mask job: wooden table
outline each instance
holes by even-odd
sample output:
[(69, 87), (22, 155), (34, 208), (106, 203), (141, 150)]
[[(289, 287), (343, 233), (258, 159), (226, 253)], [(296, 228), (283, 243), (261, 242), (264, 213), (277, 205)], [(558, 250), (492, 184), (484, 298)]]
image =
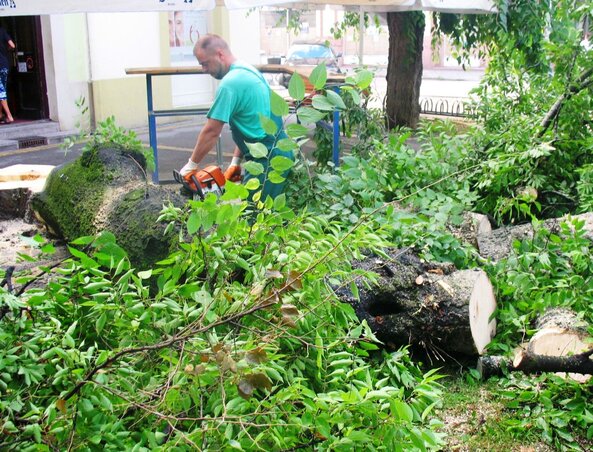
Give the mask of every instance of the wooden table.
[[(156, 122), (156, 117), (171, 116), (206, 115), (210, 109), (205, 107), (154, 110), (152, 78), (156, 76), (168, 76), (197, 74), (198, 75), (207, 75), (200, 66), (181, 66), (179, 67), (150, 67), (128, 68), (125, 71), (127, 75), (145, 75), (146, 81), (149, 136), (149, 141), (154, 154), (155, 168), (153, 175), (153, 182), (159, 184), (158, 167), (158, 152)], [(292, 74), (296, 72), (307, 80), (314, 67), (293, 67), (276, 64), (267, 64), (255, 66), (261, 73), (273, 73)], [(336, 168), (339, 164), (339, 111), (335, 110), (333, 114), (333, 162)], [(345, 74), (328, 74), (327, 85), (336, 91), (339, 91), (339, 87), (345, 83)], [(222, 166), (222, 150), (218, 141), (216, 149), (218, 165)]]

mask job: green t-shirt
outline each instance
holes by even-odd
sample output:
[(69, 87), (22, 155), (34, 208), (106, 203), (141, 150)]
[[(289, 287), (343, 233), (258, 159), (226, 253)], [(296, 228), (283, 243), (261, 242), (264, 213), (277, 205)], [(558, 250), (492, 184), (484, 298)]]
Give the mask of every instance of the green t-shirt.
[(230, 71), (222, 79), (217, 91), (214, 102), (206, 117), (230, 124), (231, 129), (235, 129), (249, 141), (261, 141), (267, 136), (260, 124), (260, 114), (270, 118), (270, 89), (265, 80), (253, 66), (237, 61), (231, 65)]

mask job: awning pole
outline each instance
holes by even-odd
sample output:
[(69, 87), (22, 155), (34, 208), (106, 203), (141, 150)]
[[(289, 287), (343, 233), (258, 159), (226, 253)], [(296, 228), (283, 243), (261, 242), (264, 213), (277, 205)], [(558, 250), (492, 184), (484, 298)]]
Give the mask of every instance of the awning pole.
[(364, 11), (362, 5), (359, 8), (359, 65), (363, 66), (364, 44), (364, 33), (365, 29), (364, 24)]

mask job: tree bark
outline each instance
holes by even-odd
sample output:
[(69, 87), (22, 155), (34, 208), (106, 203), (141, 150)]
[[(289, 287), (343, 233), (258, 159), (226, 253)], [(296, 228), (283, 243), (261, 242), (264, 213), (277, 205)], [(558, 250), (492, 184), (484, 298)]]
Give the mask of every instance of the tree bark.
[(463, 221), (458, 225), (449, 224), (448, 228), (451, 234), (463, 242), (472, 246), (476, 249), (478, 249), (478, 236), (483, 236), (490, 233), (492, 230), (491, 224), (487, 216), (485, 215), (473, 212), (465, 212), (463, 215)]
[(175, 235), (174, 230), (164, 234), (166, 224), (156, 222), (164, 205), (170, 202), (179, 207), (188, 201), (178, 193), (164, 187), (155, 185), (147, 181), (142, 154), (123, 151), (116, 146), (85, 151), (79, 159), (56, 168), (50, 173), (43, 191), (32, 196), (31, 207), (38, 219), (43, 222), (54, 235), (70, 241), (82, 236), (91, 236), (107, 230), (115, 235), (117, 242), (127, 253), (132, 265), (141, 269), (147, 268), (170, 253)]
[(415, 11), (413, 12), (393, 12), (387, 13), (387, 18), (389, 33), (389, 56), (388, 60), (386, 102), (385, 109), (386, 113), (387, 127), (391, 129), (397, 126), (416, 128), (419, 120), (420, 110), (419, 99), (422, 74), (422, 56), (425, 21), (423, 12)]
[(585, 352), (569, 356), (557, 356), (537, 355), (522, 349), (512, 360), (501, 356), (482, 356), (478, 358), (477, 370), (483, 380), (487, 379), (493, 376), (501, 376), (505, 367), (509, 371), (520, 371), (527, 374), (546, 372), (552, 372), (564, 374), (568, 372), (573, 379), (580, 382), (584, 382), (589, 379), (580, 377), (593, 374), (593, 361), (591, 357), (593, 350), (589, 350)]
[(584, 382), (589, 379), (588, 375), (593, 374), (593, 362), (590, 357), (593, 353), (587, 335), (587, 324), (577, 317), (573, 311), (560, 308), (547, 310), (536, 322), (536, 332), (528, 343), (518, 348), (512, 360), (505, 357), (496, 356), (482, 357), (478, 360), (477, 369), (483, 379), (502, 374), (505, 368), (511, 371), (521, 371), (527, 374), (539, 372), (561, 372), (563, 377), (568, 373), (573, 380)]
[[(513, 240), (529, 240), (533, 238), (534, 230), (531, 223), (521, 225), (502, 227), (490, 231), (484, 230), (484, 232), (478, 233), (477, 240), (479, 253), (482, 257), (497, 261), (506, 257), (511, 253)], [(584, 236), (593, 241), (593, 213), (588, 212), (583, 214), (568, 216), (546, 220), (542, 222), (542, 227), (552, 232), (559, 233), (561, 223), (570, 219), (582, 221), (583, 225)]]
[(388, 252), (389, 260), (373, 256), (355, 264), (354, 268), (376, 272), (379, 276), (378, 282), (370, 284), (363, 276), (355, 281), (359, 296), (355, 297), (350, 290), (344, 287), (335, 291), (342, 301), (352, 304), (359, 318), (366, 321), (379, 339), (389, 346), (394, 347), (411, 344), (420, 345), (436, 356), (453, 353), (472, 355), (481, 354), (495, 333), (495, 321), (490, 318), (496, 307), (493, 289), (486, 274), (480, 270), (456, 270), (452, 265), (425, 263), (409, 251), (396, 250)]

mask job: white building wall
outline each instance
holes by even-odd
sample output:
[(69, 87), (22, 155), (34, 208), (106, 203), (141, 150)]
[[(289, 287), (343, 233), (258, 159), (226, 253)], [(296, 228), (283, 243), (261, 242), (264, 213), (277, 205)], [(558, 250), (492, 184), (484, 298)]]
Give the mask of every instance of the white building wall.
[(69, 15), (42, 16), (42, 34), (43, 38), (46, 81), (48, 92), (48, 100), (51, 120), (59, 122), (61, 130), (74, 130), (81, 118), (81, 111), (76, 105), (77, 101), (82, 98), (89, 100), (89, 78), (88, 45), (86, 27), (86, 22), (84, 14), (73, 14)]
[(159, 13), (149, 12), (139, 13), (94, 13), (88, 14), (88, 27), (91, 76), (93, 81), (126, 77), (125, 69), (135, 67), (152, 67), (161, 65), (159, 22)]
[[(229, 24), (229, 45), (235, 57), (252, 64), (261, 64), (260, 25), (260, 16), (258, 12), (252, 12), (248, 15), (248, 10), (233, 10), (228, 12)], [(216, 34), (221, 32), (214, 31)]]
[[(143, 76), (127, 76), (124, 69), (135, 67), (155, 67), (181, 64), (192, 65), (198, 62), (173, 62), (175, 49), (169, 48), (164, 40), (169, 39), (163, 27), (163, 13), (146, 12), (142, 13), (103, 13), (47, 15), (42, 17), (42, 35), (50, 119), (59, 122), (61, 130), (73, 130), (77, 128), (82, 118), (77, 102), (84, 98), (93, 116), (93, 107), (99, 116), (104, 117), (114, 111), (117, 120), (121, 118), (125, 126), (136, 127), (146, 125), (146, 114), (139, 105), (146, 105), (145, 96), (137, 90), (138, 82), (131, 91), (127, 89), (134, 78), (144, 86)], [(247, 10), (226, 11), (222, 23), (209, 20), (207, 31), (228, 36), (229, 44), (236, 57), (253, 64), (259, 64), (261, 60), (260, 43), (260, 19), (258, 13), (247, 14)], [(209, 76), (172, 76), (169, 85), (161, 84), (154, 96), (169, 96), (169, 105), (176, 107), (207, 104), (211, 101), (216, 84)], [(122, 109), (126, 109), (126, 99), (122, 92), (134, 97), (133, 111), (128, 115), (123, 114)], [(168, 103), (161, 97), (161, 106)]]

